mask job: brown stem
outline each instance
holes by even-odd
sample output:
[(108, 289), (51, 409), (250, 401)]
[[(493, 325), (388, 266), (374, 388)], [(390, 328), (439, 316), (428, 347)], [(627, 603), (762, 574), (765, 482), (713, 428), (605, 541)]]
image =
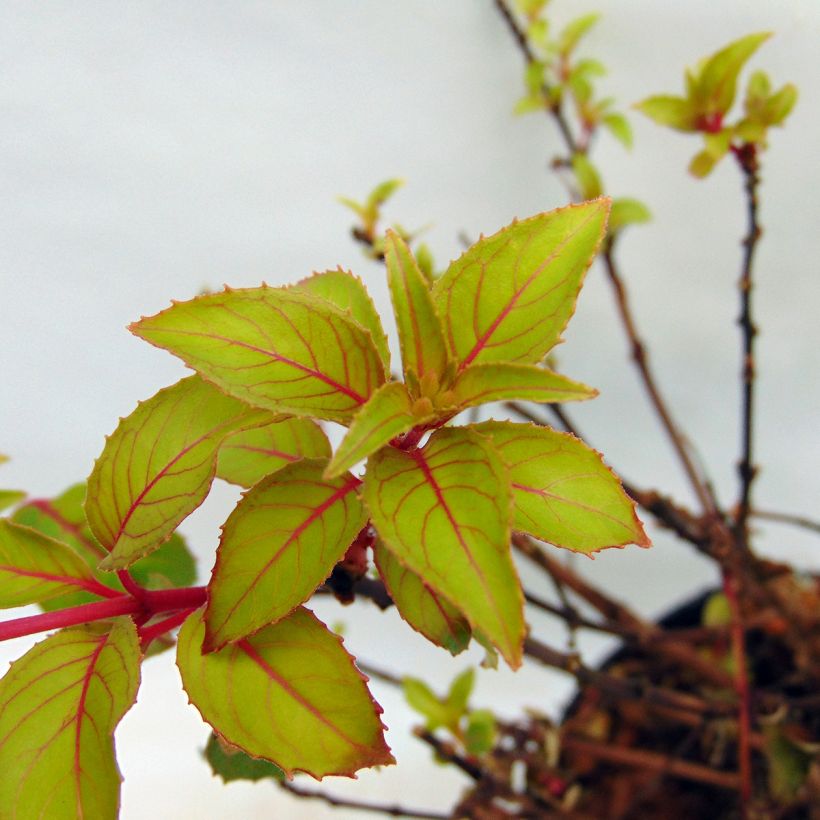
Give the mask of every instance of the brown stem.
[(630, 345), (631, 357), (639, 372), (644, 388), (690, 484), (704, 512), (715, 513), (717, 505), (710, 495), (706, 484), (699, 474), (689, 454), (685, 438), (678, 427), (665, 400), (662, 396), (653, 372), (649, 364), (646, 347), (638, 332), (623, 279), (614, 260), (612, 239), (608, 239), (605, 244), (602, 256), (606, 272), (613, 289), (618, 313)]
[(512, 538), (513, 545), (524, 555), (543, 569), (552, 577), (579, 595), (611, 621), (631, 629), (641, 645), (648, 645), (651, 641), (656, 653), (685, 669), (697, 674), (700, 678), (717, 686), (729, 688), (733, 686), (733, 680), (728, 674), (707, 659), (703, 658), (695, 649), (682, 643), (667, 642), (661, 643), (652, 641), (653, 637), (660, 632), (659, 628), (643, 619), (623, 604), (611, 598), (585, 581), (566, 566), (549, 555), (527, 536), (517, 533)]
[(745, 144), (734, 152), (743, 175), (747, 209), (747, 233), (743, 240), (744, 252), (739, 286), (741, 306), (738, 322), (741, 328), (742, 342), (742, 368), (741, 453), (738, 469), (740, 481), (740, 495), (736, 514), (735, 529), (739, 545), (748, 547), (748, 521), (751, 503), (751, 487), (757, 471), (753, 459), (754, 405), (754, 385), (755, 369), (754, 346), (757, 329), (754, 323), (752, 299), (753, 283), (752, 276), (755, 252), (762, 233), (758, 220), (758, 210), (759, 164), (755, 144)]
[(716, 769), (648, 751), (609, 744), (604, 744), (571, 735), (563, 735), (562, 740), (563, 748), (619, 765), (653, 771), (670, 776), (711, 785), (730, 790), (739, 790), (740, 780), (736, 774), (729, 772), (723, 772)]
[[(560, 106), (547, 103), (551, 98), (551, 88), (547, 83), (542, 82), (541, 91), (545, 104), (545, 110), (554, 121), (559, 130), (566, 145), (571, 154), (579, 153), (580, 148), (572, 133), (568, 122)], [(538, 61), (530, 46), (525, 33), (521, 28), (504, 0), (495, 0), (496, 5), (525, 61), (529, 65)]]

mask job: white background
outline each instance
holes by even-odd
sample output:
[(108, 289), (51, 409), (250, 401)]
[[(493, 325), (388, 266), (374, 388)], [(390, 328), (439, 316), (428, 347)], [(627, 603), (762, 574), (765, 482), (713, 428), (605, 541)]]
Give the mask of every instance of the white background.
[[(473, 236), (565, 202), (563, 188), (547, 167), (558, 145), (553, 127), (540, 114), (514, 119), (509, 112), (521, 91), (521, 61), (489, 0), (310, 2), (5, 2), (0, 3), (0, 450), (15, 458), (0, 473), (1, 484), (49, 497), (87, 475), (108, 431), (142, 399), (185, 373), (176, 360), (128, 335), (125, 324), (208, 287), (285, 283), (339, 263), (362, 274), (382, 308), (387, 293), (379, 267), (366, 261), (346, 235), (351, 216), (334, 201), (337, 195), (363, 196), (377, 181), (396, 175), (408, 181), (387, 212), (408, 227), (432, 224), (426, 235), (441, 266), (460, 252), (458, 232)], [(766, 229), (758, 264), (760, 478), (754, 492), (761, 506), (809, 513), (817, 509), (820, 208), (818, 93), (820, 8), (814, 0), (715, 0), (682, 4), (644, 0), (554, 1), (556, 20), (600, 8), (605, 17), (587, 40), (586, 53), (601, 58), (612, 72), (603, 85), (624, 107), (653, 92), (682, 90), (682, 67), (744, 33), (765, 29), (777, 32), (754, 59), (776, 82), (797, 81), (802, 97), (787, 130), (774, 132), (764, 166), (762, 219)], [(707, 182), (695, 182), (684, 170), (698, 142), (633, 116), (637, 148), (630, 154), (604, 135), (596, 152), (610, 193), (643, 198), (656, 214), (652, 224), (629, 232), (620, 249), (623, 268), (661, 383), (726, 502), (735, 496), (738, 406), (737, 278), (744, 221), (739, 175), (728, 160)], [(118, 730), (124, 818), (355, 817), (284, 797), (271, 784), (221, 786), (198, 756), (208, 730), (185, 702), (170, 653), (146, 663), (139, 701)], [(625, 358), (626, 349), (601, 269), (592, 271), (558, 359), (564, 373), (601, 389), (601, 398), (576, 410), (579, 425), (629, 479), (688, 499), (688, 493)], [(654, 549), (614, 551), (580, 567), (647, 614), (657, 614), (712, 579), (709, 569), (688, 550), (655, 530)], [(442, 808), (465, 781), (429, 764), (428, 750), (406, 736), (413, 721), (396, 693), (376, 684), (400, 767), (328, 784), (334, 791)], [(368, 661), (421, 676), (440, 688), (478, 654), (453, 660), (366, 605), (344, 611), (329, 602), (316, 610), (328, 621), (346, 620), (348, 649)], [(520, 673), (482, 672), (475, 701), (512, 716), (523, 702), (555, 712), (570, 687), (560, 676), (536, 669)], [(207, 579), (220, 523), (236, 501), (233, 491), (222, 485), (183, 528), (199, 558), (200, 577)], [(820, 545), (798, 530), (760, 526), (760, 548), (817, 568)], [(534, 631), (561, 648), (565, 638), (559, 628), (535, 617)], [(1, 667), (32, 644), (21, 639), (0, 647)], [(605, 648), (589, 641), (593, 660)]]

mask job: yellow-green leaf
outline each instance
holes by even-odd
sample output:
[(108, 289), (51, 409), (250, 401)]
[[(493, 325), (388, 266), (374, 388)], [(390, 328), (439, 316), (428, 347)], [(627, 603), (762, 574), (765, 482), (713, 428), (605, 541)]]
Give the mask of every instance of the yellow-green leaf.
[(636, 104), (635, 108), (659, 124), (684, 132), (693, 132), (697, 130), (697, 112), (690, 100), (680, 97), (669, 95), (657, 95), (648, 98)]
[(352, 775), (363, 767), (389, 764), (395, 762), (384, 740), (379, 706), (373, 701), (362, 676), (340, 642), (310, 611), (300, 607), (285, 619), (215, 653), (203, 654), (204, 625), (199, 612), (188, 618), (179, 635), (177, 660), (186, 692), (203, 717), (224, 739), (255, 757), (271, 761), (290, 777), (295, 769), (306, 772), (317, 779), (327, 775)]
[(434, 286), (434, 298), (445, 329), (445, 338), (461, 370), (474, 362), (513, 361), (536, 364), (555, 345), (573, 312), (582, 281), (603, 236), (609, 207), (609, 199), (598, 200), (566, 207), (517, 222), (489, 237), (481, 239), (452, 264)]
[(403, 566), (398, 560), (378, 539), (374, 547), (374, 560), (387, 590), (402, 617), (411, 627), (433, 643), (448, 650), (453, 655), (457, 655), (468, 646), (471, 636), (469, 624), (459, 611), (444, 598), (424, 583), (418, 574)]
[(313, 420), (297, 417), (278, 418), (267, 425), (230, 434), (223, 442), (219, 450), (216, 475), (224, 480), (247, 488), (290, 463), (305, 458), (318, 458), (329, 457), (331, 453), (330, 443), (321, 428)]
[(631, 125), (624, 115), (617, 113), (612, 113), (602, 117), (602, 123), (610, 132), (614, 137), (620, 141), (625, 148), (631, 149), (633, 144), (633, 138)]
[(405, 451), (386, 447), (369, 458), (363, 494), (374, 525), (383, 541), (403, 565), (419, 575), (425, 584), (459, 608), (474, 629), (483, 630), (513, 668), (520, 666), (524, 633), (523, 596), (510, 553), (509, 541), (511, 508), (508, 479), (504, 465), (485, 438), (465, 428), (444, 428), (433, 433), (424, 448)]
[(13, 490), (0, 490), (0, 512), (14, 506), (25, 499), (26, 495), (25, 491)]
[[(389, 382), (377, 390), (355, 416), (346, 435), (329, 464), (326, 476), (335, 477), (346, 471), (397, 436), (432, 417), (432, 403), (412, 399), (403, 383)], [(421, 411), (417, 416), (414, 412), (414, 407)]]
[(651, 544), (636, 514), (634, 503), (625, 493), (618, 478), (604, 463), (600, 455), (572, 435), (529, 424), (491, 421), (476, 425), (473, 429), (491, 438), (495, 448), (508, 466), (515, 505), (514, 528), (560, 547), (590, 554), (605, 548), (633, 543), (643, 547)]
[(463, 370), (452, 386), (452, 399), (455, 405), (462, 408), (499, 400), (522, 399), (546, 403), (586, 400), (597, 396), (597, 390), (539, 366), (519, 364), (494, 363), (469, 366)]
[(89, 478), (85, 509), (91, 530), (109, 554), (100, 565), (106, 569), (124, 568), (166, 541), (182, 520), (201, 504), (208, 492), (215, 474), (217, 451), (226, 435), (238, 429), (264, 422), (268, 415), (224, 394), (197, 376), (192, 376), (160, 391), (152, 398), (140, 404), (132, 414), (122, 420), (108, 440)]
[(63, 630), (41, 642), (13, 664), (0, 685), (0, 818), (47, 818), (51, 820), (116, 820), (119, 806), (120, 776), (115, 759), (113, 730), (134, 702), (139, 682), (139, 646), (136, 630), (130, 618), (120, 618), (112, 624), (95, 624)]
[[(70, 546), (84, 561), (100, 584), (120, 593), (125, 591), (115, 573), (98, 569), (99, 560), (108, 554), (93, 535), (87, 523), (83, 507), (86, 495), (86, 485), (80, 482), (53, 499), (33, 499), (16, 510), (13, 520)], [(154, 589), (189, 585), (196, 580), (195, 562), (192, 555), (179, 533), (175, 533), (155, 551), (131, 565), (129, 570), (136, 581), (145, 587)], [(79, 590), (39, 602), (42, 609), (49, 611), (87, 603), (95, 599), (91, 592)]]
[(380, 318), (374, 304), (361, 279), (349, 271), (345, 271), (340, 268), (315, 274), (299, 282), (294, 288), (323, 298), (330, 302), (343, 311), (348, 312), (354, 321), (370, 332), (371, 338), (379, 353), (382, 361), (385, 375), (389, 375), (390, 361), (390, 354), (386, 335), (383, 329)]
[(226, 392), (246, 402), (275, 412), (326, 419), (345, 423), (385, 379), (384, 367), (370, 333), (325, 299), (291, 289), (263, 288), (228, 290), (177, 303), (153, 317), (147, 317), (131, 326), (131, 331), (155, 345), (169, 350)]
[(96, 581), (88, 565), (66, 544), (43, 535), (35, 530), (0, 518), (0, 608), (21, 606), (42, 601), (62, 594), (80, 591), (104, 596), (109, 590)]
[(565, 56), (569, 54), (577, 45), (581, 39), (596, 23), (601, 15), (597, 13), (591, 13), (572, 20), (559, 34), (557, 45), (560, 53)]
[(323, 479), (327, 459), (306, 459), (289, 465), (257, 484), (244, 495), (224, 525), (213, 574), (209, 585), (206, 615), (208, 651), (218, 649), (284, 617), (307, 599), (330, 574), (368, 518), (356, 493), (361, 482), (349, 473), (334, 479)]
[(418, 266), (407, 244), (394, 231), (388, 231), (385, 240), (385, 259), (389, 287), (397, 325), (404, 372), (413, 371), (420, 381), (432, 380), (437, 387), (444, 374), (448, 358), (447, 350), (440, 321), (433, 302), (428, 283)]

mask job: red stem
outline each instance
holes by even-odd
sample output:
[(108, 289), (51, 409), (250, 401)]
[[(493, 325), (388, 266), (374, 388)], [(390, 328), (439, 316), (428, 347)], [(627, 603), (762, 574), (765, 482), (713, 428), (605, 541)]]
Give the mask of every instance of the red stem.
[(145, 591), (133, 578), (128, 570), (125, 569), (117, 571), (117, 576), (125, 590), (133, 597), (138, 600), (142, 600), (144, 591)]
[(723, 586), (731, 614), (731, 640), (734, 664), (734, 687), (739, 700), (738, 723), (738, 757), (740, 781), (740, 801), (741, 817), (746, 819), (748, 812), (748, 805), (752, 795), (751, 753), (751, 694), (749, 683), (745, 645), (745, 633), (738, 594), (737, 582), (731, 572), (725, 571), (723, 578)]
[(181, 610), (173, 615), (155, 624), (140, 629), (139, 633), (143, 652), (145, 651), (153, 640), (182, 624), (194, 610), (190, 608)]
[(143, 590), (140, 601), (130, 595), (120, 595), (110, 599), (12, 620), (0, 623), (0, 642), (15, 638), (100, 620), (104, 620), (123, 615), (140, 615), (149, 617), (160, 613), (195, 609), (203, 605), (206, 599), (206, 587), (189, 587), (164, 590)]

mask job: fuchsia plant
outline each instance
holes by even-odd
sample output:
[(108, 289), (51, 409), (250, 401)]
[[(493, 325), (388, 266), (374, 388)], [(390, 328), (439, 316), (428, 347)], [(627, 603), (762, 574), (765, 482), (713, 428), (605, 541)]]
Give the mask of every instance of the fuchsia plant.
[[(179, 356), (196, 373), (140, 404), (109, 437), (88, 481), (83, 522), (75, 505), (68, 517), (40, 502), (23, 507), (0, 528), (2, 606), (61, 600), (75, 605), (0, 625), (3, 638), (67, 626), (15, 662), (0, 687), (0, 809), (11, 816), (38, 816), (76, 806), (79, 816), (111, 816), (117, 804), (119, 782), (113, 755), (112, 730), (136, 697), (141, 656), (180, 624), (178, 663), (186, 692), (205, 720), (229, 743), (289, 774), (298, 769), (319, 778), (393, 762), (367, 682), (337, 638), (304, 606), (340, 565), (360, 576), (366, 571), (363, 548), (373, 546), (376, 570), (405, 621), (434, 643), (456, 654), (474, 637), (519, 667), (526, 633), (522, 592), (509, 550), (512, 529), (585, 553), (631, 543), (649, 545), (632, 503), (599, 455), (570, 434), (504, 420), (456, 426), (453, 421), (465, 408), (504, 399), (562, 402), (592, 398), (596, 391), (542, 366), (574, 311), (583, 278), (605, 233), (610, 201), (600, 199), (524, 219), (474, 244), (434, 282), (423, 274), (406, 242), (396, 233), (386, 235), (385, 262), (401, 345), (403, 382), (391, 377), (390, 355), (379, 317), (360, 279), (341, 269), (317, 274), (292, 287), (231, 290), (197, 297), (133, 324), (131, 332)], [(174, 530), (204, 500), (215, 476), (249, 488), (225, 523), (208, 587), (167, 587), (189, 559)], [(335, 454), (316, 420), (331, 420), (349, 428)], [(30, 528), (47, 516), (62, 541)], [(363, 474), (349, 472), (366, 459)]]

